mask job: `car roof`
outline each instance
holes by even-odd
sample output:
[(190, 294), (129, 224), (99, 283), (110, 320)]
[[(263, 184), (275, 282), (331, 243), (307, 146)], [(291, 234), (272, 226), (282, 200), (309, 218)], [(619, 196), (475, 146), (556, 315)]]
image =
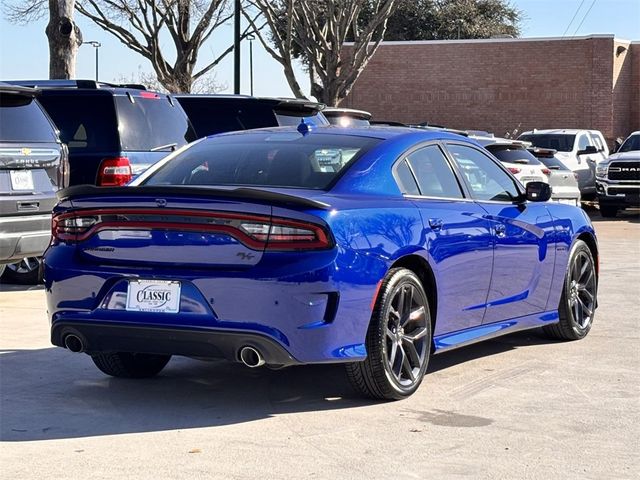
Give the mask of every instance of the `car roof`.
[(535, 129), (537, 130), (523, 132), (521, 135), (526, 135), (549, 134), (560, 134), (575, 135), (582, 132), (597, 132), (596, 130), (580, 129)]
[[(111, 94), (124, 94), (128, 93), (137, 95), (142, 91), (147, 91), (146, 86), (139, 84), (116, 84), (91, 80), (77, 79), (79, 80), (14, 80), (6, 81), (6, 83), (14, 86), (18, 86), (35, 88), (43, 92), (47, 92), (74, 91), (86, 93)], [(161, 94), (161, 92), (151, 91), (147, 92)]]
[(8, 84), (10, 83), (0, 82), (0, 92), (28, 96), (36, 96), (40, 91), (34, 88), (33, 88), (16, 85)]
[[(444, 131), (436, 130), (427, 130), (416, 128), (389, 126), (380, 125), (349, 127), (340, 127), (333, 125), (328, 126), (310, 127), (308, 135), (321, 134), (368, 137), (385, 140), (406, 135), (415, 135), (420, 136), (422, 141), (435, 140), (439, 139), (462, 140), (464, 137)], [(212, 135), (206, 138), (222, 136), (247, 135), (262, 133), (276, 133), (299, 132), (298, 127), (288, 126), (282, 127), (272, 127), (257, 129), (228, 132)]]

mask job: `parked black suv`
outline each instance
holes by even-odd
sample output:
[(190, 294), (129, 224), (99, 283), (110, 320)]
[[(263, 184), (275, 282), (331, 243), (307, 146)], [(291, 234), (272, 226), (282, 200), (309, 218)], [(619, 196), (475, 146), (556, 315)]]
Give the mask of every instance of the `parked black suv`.
[(306, 123), (318, 126), (330, 125), (328, 121), (321, 112), (325, 108), (324, 104), (298, 99), (266, 98), (236, 95), (186, 95), (175, 95), (189, 117), (198, 137), (199, 138), (219, 133), (257, 128), (298, 125), (303, 117)]
[(66, 147), (61, 143), (54, 125), (36, 100), (37, 90), (0, 83), (0, 275), (4, 270), (4, 278), (14, 282), (31, 284), (39, 282), (39, 259), (50, 242), (51, 211), (56, 201), (56, 191), (67, 186), (69, 172)]
[(116, 85), (86, 80), (37, 80), (29, 81), (8, 82), (17, 85), (36, 87), (42, 91), (38, 99), (60, 131), (61, 140), (68, 145), (71, 173), (70, 184), (95, 184), (103, 186), (116, 186), (124, 184), (175, 149), (197, 138), (180, 104), (170, 95), (149, 91), (142, 85)]

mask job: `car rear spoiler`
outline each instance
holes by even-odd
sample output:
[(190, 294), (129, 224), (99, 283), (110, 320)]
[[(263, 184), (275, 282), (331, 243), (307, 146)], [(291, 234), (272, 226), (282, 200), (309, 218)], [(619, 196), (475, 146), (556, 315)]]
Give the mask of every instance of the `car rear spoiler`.
[(252, 201), (286, 207), (310, 208), (328, 210), (332, 207), (322, 202), (305, 198), (262, 189), (245, 187), (225, 189), (221, 188), (185, 186), (144, 186), (122, 187), (99, 187), (92, 185), (77, 185), (57, 191), (59, 201), (72, 200), (82, 197), (135, 196), (155, 196), (159, 197), (176, 195), (177, 196), (212, 196), (244, 201)]

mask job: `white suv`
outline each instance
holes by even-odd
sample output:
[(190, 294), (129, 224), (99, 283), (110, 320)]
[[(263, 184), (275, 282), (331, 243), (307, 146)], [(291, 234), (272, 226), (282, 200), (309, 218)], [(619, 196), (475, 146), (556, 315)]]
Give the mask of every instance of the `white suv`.
[(535, 146), (557, 150), (556, 157), (566, 166), (577, 174), (579, 187), (583, 197), (594, 197), (596, 192), (595, 172), (597, 164), (606, 160), (609, 154), (609, 149), (601, 132), (596, 130), (562, 129), (550, 129), (548, 130), (536, 130), (525, 132), (519, 136), (519, 140), (529, 141)]

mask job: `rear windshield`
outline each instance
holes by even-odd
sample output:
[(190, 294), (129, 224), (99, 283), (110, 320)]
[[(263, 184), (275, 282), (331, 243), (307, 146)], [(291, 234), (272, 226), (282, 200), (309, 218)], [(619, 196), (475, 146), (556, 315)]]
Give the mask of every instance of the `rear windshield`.
[(43, 143), (56, 141), (56, 134), (51, 124), (33, 97), (18, 95), (7, 93), (0, 93), (0, 141), (9, 142), (39, 142)]
[(540, 156), (542, 157), (537, 157), (539, 161), (543, 163), (547, 167), (552, 168), (556, 168), (559, 170), (569, 170), (557, 157), (553, 156)]
[(531, 142), (534, 146), (552, 149), (563, 152), (571, 152), (573, 149), (575, 139), (575, 135), (565, 134), (529, 134), (520, 136), (519, 140), (527, 141)]
[(114, 103), (111, 95), (56, 94), (42, 95), (39, 100), (60, 131), (61, 140), (68, 145), (70, 151), (84, 152), (88, 153), (118, 151), (119, 147)]
[(525, 164), (534, 165), (540, 165), (540, 161), (534, 156), (526, 150), (521, 148), (514, 148), (507, 146), (487, 146), (486, 149), (490, 151), (493, 155), (501, 161), (507, 163)]
[(321, 126), (325, 126), (330, 124), (326, 117), (321, 113), (319, 112), (312, 115), (298, 115), (292, 112), (276, 112), (276, 116), (279, 126), (296, 126), (300, 124), (302, 119), (309, 125)]
[(379, 139), (351, 136), (319, 134), (303, 135), (293, 132), (249, 134), (218, 137), (202, 141), (189, 148), (165, 164), (145, 181), (145, 185), (251, 186), (326, 189), (347, 166), (378, 143)]
[(352, 127), (369, 126), (370, 124), (369, 120), (347, 116), (330, 116), (326, 119), (333, 125), (337, 125), (343, 127)]
[(196, 139), (195, 135), (184, 112), (175, 100), (171, 103), (166, 95), (154, 94), (150, 92), (143, 92), (138, 96), (116, 96), (115, 100), (118, 114), (118, 127), (120, 134), (122, 151), (151, 151), (155, 149), (168, 150), (173, 146), (178, 147)]
[(628, 138), (622, 145), (618, 151), (619, 152), (640, 151), (640, 134), (638, 135), (633, 135)]
[(242, 130), (278, 126), (277, 120), (272, 108), (268, 105), (249, 102), (235, 102), (224, 100), (200, 98), (196, 97), (186, 98), (182, 97), (179, 101), (190, 119), (198, 138), (219, 133)]

